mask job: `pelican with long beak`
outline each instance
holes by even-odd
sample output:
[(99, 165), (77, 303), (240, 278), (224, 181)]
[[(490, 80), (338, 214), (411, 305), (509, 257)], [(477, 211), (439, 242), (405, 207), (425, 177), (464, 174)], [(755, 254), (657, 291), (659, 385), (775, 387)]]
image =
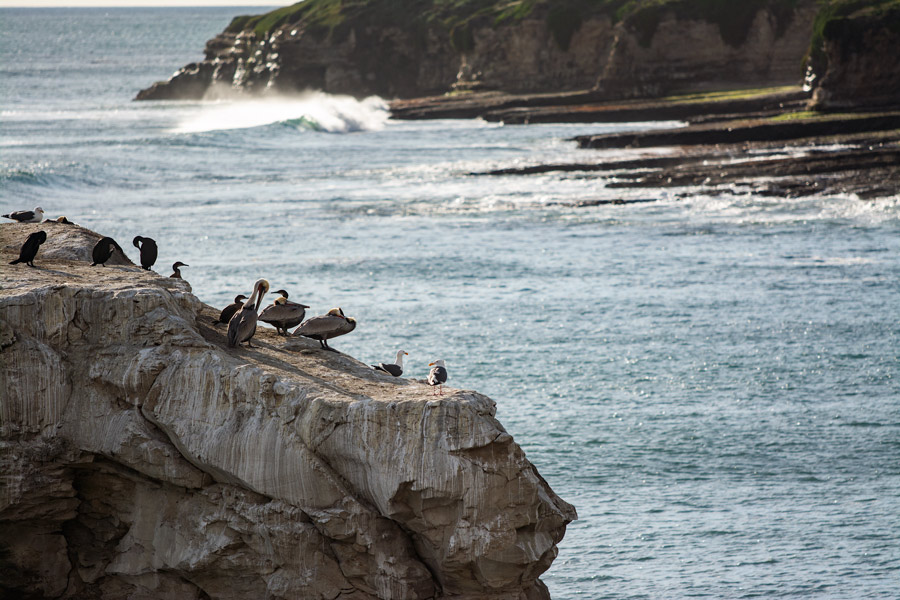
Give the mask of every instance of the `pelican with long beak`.
[(381, 363), (377, 365), (372, 365), (374, 369), (387, 373), (395, 377), (401, 376), (403, 372), (402, 366), (403, 356), (409, 354), (401, 349), (397, 353), (395, 363), (391, 364)]
[(341, 308), (333, 308), (326, 314), (310, 318), (293, 331), (294, 336), (302, 336), (318, 340), (323, 350), (337, 351), (327, 345), (327, 340), (342, 335), (349, 333), (355, 329), (357, 323), (355, 319), (346, 317)]
[(252, 347), (250, 341), (256, 330), (258, 315), (258, 310), (264, 295), (269, 291), (269, 283), (264, 279), (260, 279), (255, 283), (253, 292), (250, 298), (245, 301), (241, 309), (229, 320), (227, 338), (229, 347), (237, 347), (243, 342), (247, 342), (248, 347)]

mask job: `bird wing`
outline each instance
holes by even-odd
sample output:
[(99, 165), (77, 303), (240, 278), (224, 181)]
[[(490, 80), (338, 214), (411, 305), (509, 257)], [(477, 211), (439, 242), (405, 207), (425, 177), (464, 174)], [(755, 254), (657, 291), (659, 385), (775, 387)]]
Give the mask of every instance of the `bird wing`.
[(445, 368), (440, 366), (434, 366), (431, 370), (428, 376), (428, 383), (433, 386), (445, 383), (447, 380), (447, 372)]
[(236, 313), (229, 322), (228, 331), (228, 342), (230, 346), (235, 346), (253, 337), (256, 329), (257, 316), (255, 310), (251, 309), (242, 310)]
[(293, 306), (287, 304), (283, 305), (271, 305), (265, 308), (259, 315), (259, 320), (272, 324), (278, 323), (302, 316), (306, 309), (301, 305), (293, 303)]
[(395, 364), (390, 364), (380, 363), (380, 367), (385, 371), (395, 377), (399, 377), (402, 373), (402, 368)]
[(293, 335), (300, 335), (309, 337), (314, 336), (333, 333), (342, 329), (346, 324), (346, 320), (342, 317), (331, 315), (320, 315), (309, 319), (300, 325), (293, 333)]

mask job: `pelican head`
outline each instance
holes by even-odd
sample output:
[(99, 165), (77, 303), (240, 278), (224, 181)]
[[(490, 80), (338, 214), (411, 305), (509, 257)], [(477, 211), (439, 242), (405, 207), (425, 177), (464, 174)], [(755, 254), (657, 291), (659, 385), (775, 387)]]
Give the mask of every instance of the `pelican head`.
[(331, 308), (327, 313), (327, 315), (341, 317), (346, 319), (346, 318), (341, 308)]
[(274, 300), (273, 303), (275, 305), (284, 305), (287, 303), (287, 299), (283, 296), (280, 296)]
[(69, 224), (70, 222), (67, 218), (66, 216), (60, 216), (55, 220), (59, 223), (65, 224)]
[(259, 306), (261, 305), (263, 296), (269, 291), (270, 285), (268, 281), (264, 279), (260, 279), (255, 283), (253, 295), (247, 302), (252, 304), (255, 299), (255, 309), (258, 313)]

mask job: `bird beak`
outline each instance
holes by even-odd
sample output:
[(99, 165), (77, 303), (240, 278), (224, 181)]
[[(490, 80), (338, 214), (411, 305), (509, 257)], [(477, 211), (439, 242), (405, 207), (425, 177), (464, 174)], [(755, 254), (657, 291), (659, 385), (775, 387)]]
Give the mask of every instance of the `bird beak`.
[(403, 352), (403, 354), (408, 356), (410, 354), (407, 352)]
[(435, 364), (433, 361), (431, 364), (430, 362), (428, 366), (434, 366)]
[(302, 305), (299, 306), (301, 306), (305, 309), (310, 308), (310, 306), (300, 304)]

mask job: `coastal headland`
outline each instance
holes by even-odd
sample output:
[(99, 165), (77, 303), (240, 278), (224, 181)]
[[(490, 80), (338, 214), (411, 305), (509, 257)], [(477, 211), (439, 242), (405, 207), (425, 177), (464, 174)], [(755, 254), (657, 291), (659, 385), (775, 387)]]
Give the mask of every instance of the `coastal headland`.
[[(320, 350), (314, 340), (281, 337), (261, 325), (251, 348), (228, 349), (224, 325), (213, 324), (219, 311), (198, 301), (187, 282), (145, 271), (124, 259), (91, 268), (89, 252), (100, 236), (74, 224), (0, 224), (0, 368), (4, 383), (0, 400), (0, 568), (3, 593), (26, 597), (243, 598), (485, 598), (526, 600), (550, 597), (539, 577), (550, 565), (575, 510), (553, 492), (495, 416), (495, 403), (477, 392), (449, 388), (437, 398), (425, 384), (380, 373), (349, 356)], [(41, 229), (49, 234), (32, 267), (8, 265), (26, 236)]]
[(785, 197), (817, 193), (850, 193), (867, 199), (900, 193), (897, 155), (900, 136), (900, 62), (888, 60), (900, 43), (900, 3), (896, 0), (757, 0), (740, 4), (691, 0), (582, 2), (533, 0), (507, 3), (366, 1), (347, 5), (321, 0), (309, 0), (268, 13), (236, 17), (225, 31), (207, 42), (205, 60), (182, 67), (173, 77), (137, 93), (140, 100), (193, 99), (294, 92), (310, 89), (359, 97), (375, 94), (392, 99), (391, 114), (399, 119), (478, 118), (510, 124), (681, 121), (685, 127), (623, 135), (577, 137), (583, 149), (666, 148), (669, 154), (640, 160), (592, 159), (589, 151), (581, 164), (528, 166), (517, 171), (524, 176), (536, 170), (615, 171), (617, 187), (674, 187), (692, 185)]

